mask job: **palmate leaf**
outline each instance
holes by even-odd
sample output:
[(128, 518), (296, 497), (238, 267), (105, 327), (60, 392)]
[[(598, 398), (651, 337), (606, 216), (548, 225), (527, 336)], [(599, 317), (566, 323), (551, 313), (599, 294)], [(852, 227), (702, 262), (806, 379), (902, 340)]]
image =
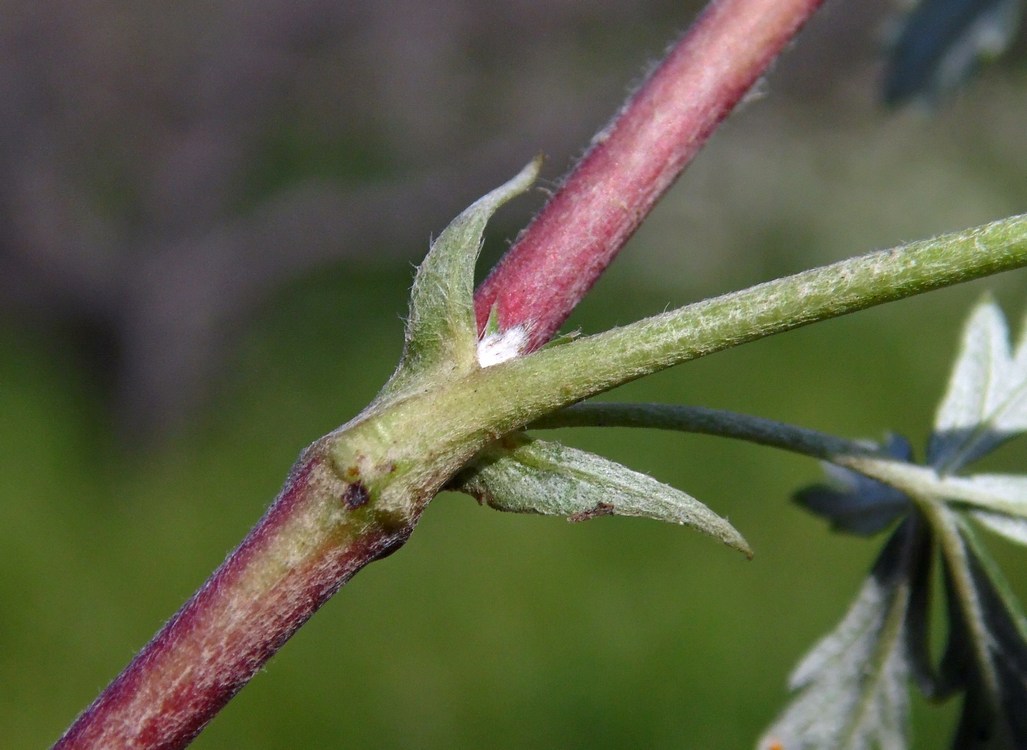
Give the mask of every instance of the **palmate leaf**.
[(501, 511), (563, 516), (573, 520), (583, 520), (602, 515), (617, 515), (643, 517), (689, 526), (713, 537), (751, 557), (752, 553), (742, 535), (728, 522), (699, 501), (683, 492), (600, 456), (553, 442), (534, 439), (522, 434), (511, 434), (491, 446), (455, 478), (452, 486)]
[[(797, 498), (808, 508), (829, 518), (835, 528), (856, 533), (874, 533), (905, 513), (910, 514), (894, 534), (846, 619), (800, 665), (792, 682), (800, 695), (765, 737), (763, 747), (798, 748), (904, 748), (905, 693), (898, 689), (910, 673), (928, 696), (939, 701), (957, 691), (963, 693), (963, 707), (952, 750), (1012, 750), (1027, 747), (1027, 623), (1000, 572), (978, 540), (969, 520), (1016, 542), (1027, 545), (1027, 476), (999, 474), (957, 475), (960, 470), (1027, 429), (1027, 339), (1023, 337), (1011, 348), (1007, 321), (995, 303), (987, 299), (976, 306), (963, 332), (959, 354), (938, 412), (927, 455), (929, 468), (903, 463), (884, 467), (858, 461), (847, 465), (868, 475), (834, 467), (835, 488), (814, 487), (800, 492)], [(948, 624), (948, 645), (936, 669), (927, 644), (929, 586), (928, 565), (917, 552), (904, 563), (896, 542), (914, 522), (923, 526), (924, 550), (937, 543), (943, 562)], [(913, 455), (903, 440), (892, 439), (885, 452), (904, 463)]]
[(1002, 311), (992, 299), (986, 299), (977, 305), (964, 329), (959, 354), (944, 397), (936, 415), (934, 430), (929, 443), (927, 461), (942, 474), (953, 473), (984, 456), (1007, 440), (1027, 430), (1027, 337), (1022, 333), (1014, 348), (1010, 349), (1009, 330)]
[(790, 687), (798, 692), (793, 701), (762, 737), (757, 747), (763, 750), (905, 750), (908, 730), (908, 680), (912, 663), (908, 649), (910, 612), (913, 608), (914, 583), (921, 580), (929, 562), (929, 549), (919, 518), (911, 515), (893, 533), (845, 618), (804, 657), (790, 678)]

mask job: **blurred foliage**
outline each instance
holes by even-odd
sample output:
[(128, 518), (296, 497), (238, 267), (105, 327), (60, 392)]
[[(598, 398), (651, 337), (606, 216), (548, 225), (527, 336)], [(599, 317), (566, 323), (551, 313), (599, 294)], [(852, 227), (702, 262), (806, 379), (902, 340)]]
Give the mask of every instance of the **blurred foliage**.
[(994, 60), (1004, 53), (1016, 37), (1021, 15), (1022, 0), (921, 0), (912, 6), (896, 29), (882, 91), (883, 98), (889, 105), (898, 105), (916, 99), (928, 105), (936, 105), (943, 96), (959, 88), (986, 63)]
[[(705, 437), (582, 430), (559, 437), (686, 489), (734, 522), (756, 549), (752, 563), (692, 532), (643, 521), (604, 518), (582, 524), (494, 513), (457, 494), (439, 497), (404, 550), (362, 572), (304, 628), (201, 736), (196, 748), (415, 747), (748, 747), (785, 701), (785, 677), (798, 656), (837, 620), (872, 561), (875, 545), (834, 535), (787, 500), (795, 488), (819, 477), (819, 467), (794, 457)], [(74, 355), (71, 345), (16, 312), (0, 319), (0, 454), (4, 471), (0, 504), (0, 724), (10, 747), (40, 747), (53, 740), (240, 539), (270, 501), (302, 446), (357, 413), (382, 385), (399, 356), (411, 260), (460, 207), (497, 181), (492, 178), (444, 196), (453, 212), (409, 213), (397, 204), (385, 218), (419, 241), (393, 248), (395, 233), (369, 234), (360, 261), (285, 276), (236, 327), (238, 345), (217, 344), (227, 363), (203, 409), (182, 411), (184, 427), (156, 447), (131, 451), (114, 435), (103, 382)], [(855, 32), (842, 4), (834, 4), (808, 31), (772, 76), (769, 99), (749, 106), (729, 122), (570, 322), (588, 332), (820, 262), (1013, 213), (1027, 202), (1024, 80), (1014, 68), (988, 76), (930, 121), (912, 112), (887, 118), (873, 107), (873, 45), (861, 35), (862, 54), (836, 42)], [(615, 398), (700, 404), (746, 411), (850, 436), (926, 435), (966, 310), (984, 288), (993, 288), (1014, 318), (1024, 306), (1024, 277), (1015, 274), (870, 311), (717, 355), (619, 389)], [(606, 38), (588, 38), (548, 57), (516, 57), (546, 85), (522, 89), (520, 80), (477, 78), (479, 99), (504, 99), (488, 116), (511, 123), (516, 155), (492, 164), (500, 177), (541, 147), (551, 150), (554, 176), (569, 159), (560, 143), (583, 143), (602, 117), (585, 122), (577, 98), (559, 99), (588, 75), (588, 65), (554, 66)], [(667, 37), (667, 11), (654, 5), (635, 34), (615, 35), (617, 58), (604, 59), (605, 92), (588, 111), (611, 112), (625, 84)], [(299, 124), (266, 142), (273, 174), (255, 166), (249, 196), (290, 181), (284, 173), (312, 161)], [(536, 122), (551, 102), (550, 119), (570, 121), (572, 133), (548, 142), (534, 125), (515, 139), (519, 120)], [(492, 236), (482, 264), (486, 269), (525, 216), (517, 207), (498, 217), (508, 228)], [(914, 726), (919, 747), (937, 746), (950, 728), (934, 714)], [(477, 122), (447, 123), (445, 144), (473, 139)], [(1021, 466), (1027, 453), (1014, 444), (995, 459), (997, 468)], [(440, 140), (409, 149), (429, 161)], [(1006, 569), (1022, 568), (1022, 557), (1006, 549)], [(428, 78), (419, 85), (442, 93), (447, 81)], [(360, 171), (381, 165), (379, 157), (362, 157)], [(610, 29), (599, 16), (581, 26)], [(384, 130), (410, 128), (399, 117)]]

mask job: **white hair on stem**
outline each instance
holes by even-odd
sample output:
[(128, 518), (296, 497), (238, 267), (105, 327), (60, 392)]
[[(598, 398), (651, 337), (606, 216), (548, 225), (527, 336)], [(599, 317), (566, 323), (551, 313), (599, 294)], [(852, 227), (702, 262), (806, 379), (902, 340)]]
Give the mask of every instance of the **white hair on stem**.
[(485, 335), (479, 340), (477, 350), (479, 365), (484, 368), (521, 356), (523, 348), (527, 342), (527, 331), (525, 326), (515, 326), (504, 331)]

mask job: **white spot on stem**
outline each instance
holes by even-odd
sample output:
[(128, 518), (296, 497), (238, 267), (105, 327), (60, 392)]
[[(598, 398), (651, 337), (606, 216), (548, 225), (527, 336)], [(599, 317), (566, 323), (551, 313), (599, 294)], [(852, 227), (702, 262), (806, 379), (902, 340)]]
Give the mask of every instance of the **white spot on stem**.
[(477, 352), (480, 367), (485, 368), (521, 356), (523, 348), (527, 341), (527, 332), (523, 326), (516, 326), (499, 333), (493, 334), (487, 334), (479, 340)]

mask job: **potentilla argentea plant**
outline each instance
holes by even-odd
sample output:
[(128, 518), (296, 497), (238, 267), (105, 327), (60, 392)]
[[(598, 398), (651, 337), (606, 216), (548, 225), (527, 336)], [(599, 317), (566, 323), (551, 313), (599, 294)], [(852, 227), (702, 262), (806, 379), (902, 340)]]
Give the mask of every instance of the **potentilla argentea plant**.
[[(732, 436), (805, 453), (841, 468), (840, 487), (803, 491), (799, 499), (843, 530), (871, 533), (895, 527), (878, 563), (842, 625), (803, 661), (792, 680), (798, 697), (761, 741), (764, 748), (904, 748), (909, 674), (934, 696), (962, 692), (965, 707), (956, 747), (1024, 747), (1023, 619), (971, 529), (977, 523), (1021, 541), (1027, 536), (1022, 478), (960, 474), (968, 464), (1023, 428), (1024, 345), (1009, 353), (1001, 314), (989, 303), (976, 312), (923, 466), (913, 464), (904, 440), (883, 445), (855, 442), (752, 417), (678, 405), (588, 403), (586, 399), (638, 378), (746, 342), (900, 298), (1027, 265), (1027, 216), (1015, 216), (986, 225), (869, 254), (693, 304), (599, 334), (550, 341), (566, 317), (708, 136), (819, 6), (819, 0), (721, 0), (713, 3), (643, 84), (476, 293), (473, 271), (487, 221), (503, 204), (532, 187), (540, 159), (463, 211), (435, 241), (414, 278), (401, 362), (371, 404), (344, 425), (314, 442), (301, 454), (277, 499), (239, 547), (56, 743), (59, 748), (176, 748), (185, 746), (308, 618), (361, 568), (403, 545), (434, 496), (443, 489), (460, 490), (499, 510), (557, 515), (579, 522), (603, 515), (642, 516), (686, 526), (750, 556), (743, 534), (707, 505), (686, 493), (603, 457), (536, 437), (537, 430), (571, 426), (644, 426)], [(932, 664), (924, 641), (930, 560), (939, 549), (949, 610), (950, 644), (939, 666)]]

